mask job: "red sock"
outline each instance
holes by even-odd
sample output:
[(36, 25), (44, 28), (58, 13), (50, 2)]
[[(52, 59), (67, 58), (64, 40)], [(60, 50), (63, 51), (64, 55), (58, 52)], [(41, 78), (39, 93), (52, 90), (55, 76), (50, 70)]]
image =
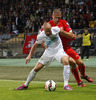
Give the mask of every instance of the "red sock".
[(80, 66), (82, 67), (78, 66), (78, 68), (82, 77), (83, 77), (87, 76), (85, 74), (85, 65)]
[(78, 85), (79, 82), (81, 82), (79, 75), (77, 68), (73, 69), (71, 69), (71, 71), (74, 76)]

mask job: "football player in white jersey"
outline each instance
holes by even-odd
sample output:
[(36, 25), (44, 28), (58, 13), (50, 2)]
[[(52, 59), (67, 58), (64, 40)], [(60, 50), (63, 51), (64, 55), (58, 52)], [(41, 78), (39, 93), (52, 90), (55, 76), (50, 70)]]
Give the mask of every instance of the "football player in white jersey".
[[(46, 46), (46, 48), (43, 54), (36, 65), (29, 74), (27, 79), (24, 85), (17, 87), (17, 90), (20, 90), (27, 89), (29, 84), (34, 78), (35, 77), (37, 72), (46, 65), (50, 64), (54, 59), (63, 64), (64, 66), (63, 77), (64, 75), (64, 89), (68, 90), (72, 90), (70, 86), (68, 84), (70, 72), (70, 67), (69, 62), (68, 58), (69, 60), (69, 56), (64, 52), (61, 40), (58, 34), (67, 35), (68, 38), (73, 38), (74, 36), (73, 34), (69, 34), (65, 31), (61, 30), (60, 28), (56, 26), (57, 27), (51, 27), (51, 26), (47, 21), (45, 24), (44, 22), (43, 28), (44, 26), (44, 30), (37, 36), (37, 40), (36, 41), (32, 47), (29, 54), (26, 58), (26, 65), (29, 61), (30, 63), (31, 57), (33, 54), (38, 44), (41, 44), (44, 40), (44, 42)], [(67, 71), (66, 69), (67, 67)]]

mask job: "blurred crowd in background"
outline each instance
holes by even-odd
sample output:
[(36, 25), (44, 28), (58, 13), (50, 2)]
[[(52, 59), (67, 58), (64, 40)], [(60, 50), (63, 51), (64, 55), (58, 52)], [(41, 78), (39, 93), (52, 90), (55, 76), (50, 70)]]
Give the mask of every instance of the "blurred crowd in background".
[(64, 19), (68, 21), (72, 28), (73, 29), (81, 29), (85, 27), (92, 28), (96, 28), (96, 0), (70, 0), (69, 4), (65, 4), (64, 0), (30, 0), (0, 0), (0, 34), (11, 33), (18, 30), (19, 33), (23, 33), (38, 32), (40, 29), (42, 25), (45, 21), (48, 21), (52, 19), (52, 11), (56, 8), (60, 8), (60, 9), (62, 13), (62, 19)]

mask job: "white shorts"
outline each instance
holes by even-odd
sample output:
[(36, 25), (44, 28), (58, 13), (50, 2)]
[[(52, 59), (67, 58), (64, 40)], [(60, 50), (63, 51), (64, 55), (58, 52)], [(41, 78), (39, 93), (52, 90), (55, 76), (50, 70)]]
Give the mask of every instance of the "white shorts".
[[(70, 57), (63, 51), (65, 50), (61, 49), (56, 53), (52, 54), (49, 54), (45, 51), (41, 57), (38, 62), (42, 63), (43, 65), (47, 65), (51, 63), (54, 59), (61, 63), (61, 60), (63, 56), (65, 56)], [(54, 51), (53, 50), (53, 52), (54, 52)]]

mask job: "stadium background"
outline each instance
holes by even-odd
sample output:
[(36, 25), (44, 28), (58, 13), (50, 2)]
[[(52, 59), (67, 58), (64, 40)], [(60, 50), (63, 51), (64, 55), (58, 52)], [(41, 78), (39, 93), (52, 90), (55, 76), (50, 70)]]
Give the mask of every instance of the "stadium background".
[[(28, 74), (32, 68), (36, 63), (38, 59), (42, 54), (44, 50), (43, 46), (38, 46), (38, 48), (35, 53), (32, 57), (33, 58), (31, 63), (27, 65), (25, 65), (25, 61), (24, 60), (27, 55), (28, 54), (23, 54), (23, 46), (25, 41), (26, 35), (30, 36), (37, 35), (42, 25), (45, 21), (47, 21), (51, 20), (51, 16), (52, 12), (55, 8), (60, 8), (62, 13), (62, 18), (68, 21), (70, 24), (73, 30), (74, 34), (76, 34), (77, 39), (76, 40), (69, 43), (74, 50), (79, 54), (81, 55), (81, 50), (82, 38), (79, 38), (83, 32), (83, 27), (88, 27), (90, 34), (91, 32), (92, 40), (92, 44), (90, 50), (90, 56), (91, 56), (88, 62), (84, 60), (84, 62), (86, 66), (86, 73), (88, 73), (88, 75), (94, 79), (94, 83), (96, 84), (95, 71), (96, 73), (96, 39), (96, 12), (95, 14), (96, 8), (96, 1), (94, 0), (65, 0), (65, 2), (61, 0), (51, 0), (50, 2), (46, 0), (4, 0), (0, 1), (0, 79), (19, 80), (25, 80)], [(62, 74), (59, 73), (62, 73), (63, 66), (59, 64), (55, 60), (51, 65), (40, 72), (35, 80), (36, 81), (37, 80), (44, 81), (49, 79), (52, 78), (56, 81), (61, 81), (63, 82)], [(70, 82), (75, 82), (75, 81), (72, 75), (71, 75)], [(48, 77), (45, 76), (45, 78), (43, 77), (46, 72)], [(41, 77), (43, 78), (39, 78), (39, 75), (43, 76)], [(52, 75), (53, 77), (50, 76)]]
[[(96, 47), (96, 0), (44, 0), (0, 0), (0, 100), (53, 100), (96, 100)], [(81, 55), (81, 50), (82, 38), (80, 38), (83, 31), (84, 27), (88, 27), (90, 34), (91, 32), (92, 40), (92, 44), (90, 50), (90, 57), (89, 61), (83, 60), (85, 64), (86, 68), (86, 74), (92, 78), (93, 79), (93, 83), (88, 83), (87, 81), (83, 80), (81, 81), (88, 86), (81, 88), (77, 87), (77, 86), (76, 82), (71, 72), (69, 83), (71, 86), (73, 90), (71, 91), (64, 90), (62, 89), (63, 85), (63, 74), (62, 76), (63, 67), (62, 65), (55, 61), (49, 66), (44, 67), (36, 76), (34, 80), (30, 84), (29, 88), (25, 91), (16, 91), (16, 88), (22, 84), (26, 79), (26, 78), (31, 70), (35, 65), (42, 54), (44, 50), (44, 48), (43, 47), (39, 45), (36, 51), (32, 57), (31, 62), (26, 65), (25, 63), (25, 59), (28, 54), (23, 54), (25, 39), (26, 41), (26, 36), (33, 37), (37, 35), (43, 23), (52, 19), (51, 17), (52, 11), (56, 8), (60, 8), (62, 13), (62, 19), (64, 19), (68, 21), (71, 26), (76, 37), (75, 41), (73, 41), (69, 43), (74, 50), (80, 55)], [(57, 84), (57, 86), (56, 91), (52, 92), (49, 92), (45, 91), (44, 87), (45, 81), (49, 80), (50, 79), (54, 80)], [(34, 38), (33, 40), (29, 43), (27, 47), (28, 47), (32, 46)]]

